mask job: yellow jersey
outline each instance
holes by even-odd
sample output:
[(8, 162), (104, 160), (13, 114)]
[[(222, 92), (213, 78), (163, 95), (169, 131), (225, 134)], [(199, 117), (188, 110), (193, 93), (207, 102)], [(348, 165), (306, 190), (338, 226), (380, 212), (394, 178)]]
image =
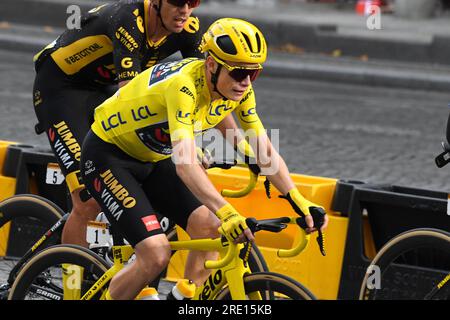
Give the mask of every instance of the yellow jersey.
[(202, 133), (218, 124), (234, 110), (241, 125), (244, 130), (253, 129), (252, 134), (258, 136), (264, 132), (264, 128), (256, 112), (256, 102), (253, 89), (250, 85), (240, 101), (220, 99), (212, 101), (206, 81), (205, 68), (205, 60), (194, 58), (188, 58), (178, 61), (158, 64), (144, 71), (95, 109), (94, 120), (91, 128), (96, 135), (106, 142), (114, 144), (133, 158), (146, 162), (156, 162), (170, 157), (172, 153), (172, 142), (187, 138), (194, 139), (194, 136)]

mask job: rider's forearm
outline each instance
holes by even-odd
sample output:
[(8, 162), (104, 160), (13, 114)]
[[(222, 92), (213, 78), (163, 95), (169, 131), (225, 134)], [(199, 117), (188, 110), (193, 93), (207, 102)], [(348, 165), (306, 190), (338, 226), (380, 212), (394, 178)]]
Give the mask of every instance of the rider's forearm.
[(268, 176), (269, 181), (279, 190), (281, 194), (285, 195), (291, 190), (296, 187), (295, 186), (290, 176), (288, 168), (285, 162), (281, 156), (277, 153), (278, 158), (279, 157), (278, 161), (279, 169), (276, 174)]
[(184, 138), (172, 142), (173, 148), (172, 159), (176, 166), (176, 173), (188, 188), (196, 197), (199, 201), (209, 208), (214, 213), (221, 208), (227, 203), (217, 190), (209, 179), (206, 173), (198, 162), (196, 152), (195, 140), (190, 138)]
[(257, 158), (258, 165), (262, 170), (262, 174), (266, 175), (271, 183), (284, 195), (285, 195), (291, 190), (296, 187), (295, 186), (290, 176), (288, 168), (284, 160), (275, 149), (270, 141), (266, 135), (262, 135), (257, 138), (257, 147), (259, 151)]
[(225, 118), (221, 122), (221, 123), (215, 127), (220, 131), (225, 140), (233, 146), (237, 150), (246, 157), (245, 162), (251, 161), (247, 158), (249, 157), (254, 158), (255, 156), (254, 152), (252, 148), (245, 138), (233, 117), (231, 113)]
[[(230, 114), (222, 120), (216, 127), (221, 133), (225, 140), (229, 142), (233, 147), (236, 147), (239, 142), (244, 138), (241, 133), (232, 115), (233, 114)], [(228, 129), (230, 133), (233, 129), (234, 130), (233, 134), (227, 134)]]
[(203, 170), (199, 164), (180, 164), (176, 166), (177, 174), (189, 189), (197, 198), (202, 203), (207, 207), (214, 213), (228, 203), (225, 200), (216, 189)]

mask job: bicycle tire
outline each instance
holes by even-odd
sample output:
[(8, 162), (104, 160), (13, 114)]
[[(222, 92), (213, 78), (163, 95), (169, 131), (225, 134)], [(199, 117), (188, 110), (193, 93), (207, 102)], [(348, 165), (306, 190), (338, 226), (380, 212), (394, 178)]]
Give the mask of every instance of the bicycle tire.
[[(407, 231), (393, 238), (382, 247), (369, 266), (368, 270), (375, 270), (374, 268), (378, 267), (380, 279), (378, 288), (372, 284), (371, 288), (367, 285), (372, 272), (367, 271), (361, 286), (359, 300), (407, 299), (409, 300), (420, 299), (424, 299), (425, 295), (441, 280), (450, 272), (450, 233), (437, 229), (424, 228), (422, 229), (415, 229)], [(450, 299), (450, 286), (447, 285), (446, 291), (447, 299)], [(415, 275), (407, 271), (421, 272)], [(409, 281), (405, 280), (406, 277), (410, 278)], [(438, 255), (438, 253), (444, 253), (444, 255)], [(410, 269), (414, 267), (417, 269)]]
[(263, 272), (267, 272), (270, 270), (269, 269), (263, 255), (260, 250), (256, 244), (253, 244), (252, 249), (249, 256), (248, 262), (250, 269), (252, 273)]
[[(84, 268), (84, 277), (92, 279), (89, 287), (107, 271), (111, 265), (90, 250), (76, 245), (57, 245), (46, 249), (33, 256), (22, 268), (18, 274), (14, 283), (10, 290), (8, 300), (24, 300), (30, 292), (40, 290), (42, 297), (42, 292), (46, 293), (49, 298), (56, 300), (57, 294), (62, 295), (62, 284), (59, 286), (51, 282), (51, 286), (46, 282), (39, 281), (41, 275), (45, 281), (50, 281), (50, 278), (45, 273), (52, 267), (61, 270), (60, 264), (66, 264), (77, 265)], [(59, 288), (60, 292), (55, 291)]]
[[(64, 215), (64, 211), (52, 202), (40, 196), (30, 194), (14, 195), (0, 202), (0, 233), (6, 237), (0, 241), (0, 250), (2, 257), (0, 259), (0, 273), (9, 274), (18, 261), (33, 244), (52, 226)], [(48, 243), (40, 249), (41, 249), (60, 242), (60, 235), (57, 235), (54, 240)], [(20, 239), (21, 243), (10, 248), (7, 244), (13, 242), (17, 243), (16, 239)], [(13, 233), (7, 232), (8, 226)]]
[[(307, 288), (297, 281), (287, 276), (281, 274), (270, 272), (258, 272), (256, 273), (249, 274), (243, 277), (245, 291), (246, 295), (256, 292), (260, 293), (263, 300), (283, 299), (302, 300), (316, 300), (316, 297)], [(231, 295), (228, 285), (219, 292), (215, 298), (215, 300), (231, 300)]]

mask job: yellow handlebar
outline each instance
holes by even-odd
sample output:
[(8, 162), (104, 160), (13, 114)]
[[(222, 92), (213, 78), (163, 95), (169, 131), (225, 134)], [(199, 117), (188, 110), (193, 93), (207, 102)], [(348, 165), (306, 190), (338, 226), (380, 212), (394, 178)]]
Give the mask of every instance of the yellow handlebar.
[(302, 239), (297, 246), (291, 249), (279, 249), (277, 252), (278, 257), (292, 257), (297, 255), (304, 250), (309, 242), (310, 238), (310, 235), (305, 232), (306, 231), (301, 228), (300, 229), (301, 235), (301, 239)]
[(300, 237), (301, 241), (293, 248), (289, 249), (279, 249), (277, 252), (278, 257), (292, 257), (297, 255), (305, 249), (308, 244), (310, 239), (310, 235), (305, 233), (307, 232), (296, 223), (298, 216), (293, 216), (295, 217), (289, 217), (290, 221), (289, 220), (289, 224), (293, 224), (297, 225), (300, 231)]
[[(221, 247), (225, 247), (221, 239), (218, 238), (211, 241), (211, 239), (209, 246), (205, 246), (204, 239), (185, 241), (181, 241), (171, 242), (172, 250), (182, 249), (215, 251)], [(277, 256), (283, 258), (296, 256), (304, 250), (310, 241), (310, 234), (307, 234), (305, 230), (297, 224), (297, 220), (298, 216), (291, 217), (288, 217), (289, 221), (288, 224), (294, 224), (300, 229), (300, 241), (294, 248), (288, 249), (279, 249), (277, 252)], [(239, 244), (234, 244), (232, 240), (228, 238), (228, 243), (225, 255), (222, 259), (215, 261), (211, 260), (205, 261), (204, 266), (208, 269), (219, 269), (227, 265), (237, 256), (239, 248)], [(285, 217), (280, 219), (286, 219)]]
[[(279, 249), (277, 252), (277, 256), (282, 258), (293, 257), (301, 253), (305, 249), (308, 244), (310, 240), (310, 234), (307, 234), (306, 231), (297, 224), (297, 220), (298, 216), (289, 217), (290, 221), (287, 223), (296, 225), (299, 229), (300, 235), (300, 240), (298, 244), (294, 247), (290, 249)], [(238, 246), (229, 239), (229, 246), (227, 251), (223, 259), (216, 261), (205, 261), (205, 268), (210, 269), (217, 269), (221, 268), (230, 263), (230, 262), (236, 254)]]
[(250, 193), (255, 187), (257, 183), (258, 175), (254, 174), (250, 169), (249, 171), (250, 175), (249, 180), (249, 182), (247, 186), (240, 190), (236, 190), (224, 189), (221, 191), (221, 195), (225, 197), (236, 198), (243, 197)]
[(229, 240), (229, 244), (228, 249), (225, 256), (221, 259), (216, 261), (212, 260), (205, 261), (204, 265), (206, 269), (219, 269), (229, 264), (231, 261), (236, 255), (237, 245), (230, 241)]

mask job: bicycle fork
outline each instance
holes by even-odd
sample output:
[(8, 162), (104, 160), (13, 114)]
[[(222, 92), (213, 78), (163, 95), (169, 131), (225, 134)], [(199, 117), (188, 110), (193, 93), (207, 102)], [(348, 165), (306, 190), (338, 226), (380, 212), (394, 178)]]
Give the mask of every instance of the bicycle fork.
[[(193, 300), (214, 300), (217, 295), (221, 292), (224, 287), (227, 283), (230, 290), (231, 298), (234, 300), (245, 300), (246, 298), (244, 283), (244, 276), (251, 273), (250, 269), (247, 263), (248, 255), (245, 257), (241, 257), (241, 259), (233, 259), (233, 261), (222, 268), (214, 270), (202, 286), (197, 287)], [(240, 249), (244, 248), (244, 244), (237, 247)], [(251, 249), (251, 245), (247, 247), (248, 253)], [(251, 297), (257, 299), (259, 297)]]

